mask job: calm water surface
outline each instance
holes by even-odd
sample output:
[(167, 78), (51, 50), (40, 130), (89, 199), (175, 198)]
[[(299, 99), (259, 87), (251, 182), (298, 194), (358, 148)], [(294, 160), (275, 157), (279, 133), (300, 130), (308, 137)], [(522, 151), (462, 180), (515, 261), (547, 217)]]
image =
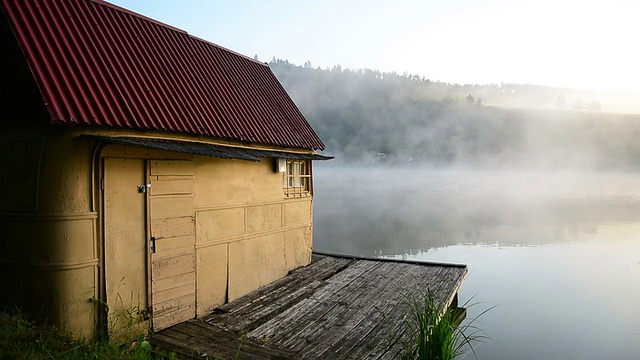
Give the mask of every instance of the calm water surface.
[(341, 168), (316, 166), (314, 170), (314, 249), (321, 251), (368, 256), (464, 263), (469, 266), (470, 273), (460, 292), (461, 303), (472, 297), (481, 304), (470, 309), (469, 317), (493, 305), (499, 305), (482, 317), (482, 324), (493, 341), (479, 345), (476, 349), (479, 359), (640, 359), (640, 257), (640, 174), (434, 170), (374, 168)]

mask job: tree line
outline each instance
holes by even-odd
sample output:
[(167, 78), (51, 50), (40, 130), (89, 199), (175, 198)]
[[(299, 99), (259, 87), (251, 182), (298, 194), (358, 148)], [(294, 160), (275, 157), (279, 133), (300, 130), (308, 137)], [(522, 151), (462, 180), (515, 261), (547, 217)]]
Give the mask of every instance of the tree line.
[[(350, 163), (445, 166), (454, 165), (499, 168), (539, 167), (550, 168), (640, 169), (640, 116), (615, 114), (601, 112), (596, 101), (573, 101), (570, 105), (566, 99), (571, 94), (562, 89), (531, 85), (502, 84), (498, 85), (464, 85), (433, 81), (417, 75), (392, 73), (366, 69), (352, 70), (336, 66), (327, 69), (315, 68), (309, 63), (299, 67), (285, 60), (273, 59), (269, 66), (326, 145), (326, 153), (336, 155), (336, 163)], [(535, 106), (535, 102), (547, 104)]]

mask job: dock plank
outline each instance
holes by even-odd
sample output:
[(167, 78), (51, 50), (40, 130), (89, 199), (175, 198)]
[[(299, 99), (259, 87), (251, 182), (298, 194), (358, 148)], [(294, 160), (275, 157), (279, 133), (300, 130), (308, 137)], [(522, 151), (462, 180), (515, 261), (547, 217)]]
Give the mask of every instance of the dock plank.
[[(295, 341), (295, 339), (301, 339), (300, 334), (324, 321), (324, 316), (337, 306), (340, 301), (349, 301), (355, 294), (341, 291), (365, 273), (380, 264), (375, 262), (361, 263), (355, 262), (348, 268), (331, 278), (327, 280), (327, 285), (318, 291), (294, 306), (288, 309), (280, 315), (268, 323), (256, 329), (252, 334), (256, 336), (270, 339), (273, 343), (278, 344), (284, 342)], [(354, 290), (364, 285), (364, 282), (358, 282), (351, 288)]]
[(411, 301), (428, 290), (438, 299), (448, 305), (452, 302), (468, 273), (467, 266), (432, 263), (425, 263), (322, 255), (313, 253), (311, 265), (292, 271), (288, 276), (218, 308), (205, 317), (184, 322), (153, 335), (150, 342), (155, 346), (185, 358), (202, 358), (206, 355), (217, 359), (235, 359), (239, 348), (242, 359), (303, 359), (392, 358), (401, 347), (401, 342), (391, 343), (392, 335), (403, 336), (401, 324), (409, 313)]
[(288, 276), (253, 292), (231, 303), (222, 306), (204, 319), (207, 323), (225, 328), (232, 331), (251, 330), (261, 325), (282, 312), (292, 305), (313, 293), (319, 287), (326, 285), (325, 280), (348, 267), (354, 261), (349, 259), (333, 258), (325, 258), (313, 263), (302, 271), (294, 271)]
[[(403, 271), (396, 271), (398, 276), (390, 280), (390, 284), (379, 292), (376, 292), (370, 299), (372, 302), (370, 308), (364, 307), (358, 309), (350, 319), (345, 323), (344, 332), (340, 337), (335, 336), (335, 339), (326, 350), (319, 354), (319, 356), (334, 354), (348, 354), (353, 348), (361, 346), (362, 341), (371, 336), (380, 323), (389, 320), (388, 316), (398, 303), (404, 301), (403, 296), (399, 295), (406, 280), (418, 275), (420, 270), (414, 267)], [(377, 340), (383, 337), (376, 336)], [(386, 336), (389, 338), (391, 333)]]
[[(382, 323), (375, 330), (376, 335), (368, 337), (362, 345), (354, 349), (346, 355), (350, 358), (361, 358), (365, 355), (370, 358), (396, 358), (396, 356), (402, 348), (402, 342), (409, 335), (405, 333), (406, 328), (402, 327), (402, 323), (406, 316), (410, 316), (409, 313), (411, 305), (414, 299), (418, 299), (423, 295), (425, 291), (430, 291), (438, 298), (443, 299), (448, 295), (438, 292), (447, 289), (451, 291), (451, 300), (459, 288), (458, 281), (459, 279), (459, 286), (466, 276), (466, 272), (462, 274), (454, 268), (440, 267), (435, 268), (420, 268), (421, 275), (412, 279), (413, 281), (407, 287), (405, 294), (405, 299), (396, 306), (388, 316), (393, 319), (397, 319), (394, 324), (388, 323)], [(394, 338), (398, 340), (392, 347), (375, 340), (381, 338), (383, 334), (389, 334), (394, 332)], [(434, 280), (440, 280), (441, 286)], [(458, 274), (458, 277), (451, 277)], [(450, 301), (445, 303), (450, 305)]]
[[(385, 288), (388, 284), (389, 274), (393, 272), (393, 264), (384, 263), (374, 269), (362, 275), (359, 281), (363, 285), (351, 283), (353, 286), (343, 288), (341, 292), (341, 300), (336, 303), (334, 307), (300, 334), (292, 339), (298, 339), (297, 343), (301, 343), (300, 339), (314, 339), (311, 343), (306, 342), (298, 354), (302, 358), (309, 357), (313, 354), (322, 354), (337, 341), (345, 336), (352, 327), (348, 326), (349, 322), (358, 323), (375, 310), (376, 299), (388, 294)], [(285, 347), (297, 350), (297, 346), (293, 345), (293, 340), (283, 344)]]

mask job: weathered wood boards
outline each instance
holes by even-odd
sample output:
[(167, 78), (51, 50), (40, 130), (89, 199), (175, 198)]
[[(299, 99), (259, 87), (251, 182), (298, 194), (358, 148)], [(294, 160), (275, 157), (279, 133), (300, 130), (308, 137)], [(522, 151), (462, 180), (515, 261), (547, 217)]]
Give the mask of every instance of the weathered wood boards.
[(195, 271), (194, 171), (193, 161), (165, 161), (153, 160), (150, 167), (150, 229), (153, 246), (151, 257), (151, 268), (153, 319), (153, 330), (164, 329), (170, 325), (195, 317), (196, 276)]
[(312, 265), (294, 271), (286, 277), (219, 308), (210, 315), (200, 320), (190, 320), (154, 335), (151, 343), (184, 356), (201, 357), (204, 353), (220, 359), (235, 358), (239, 348), (242, 358), (286, 358), (305, 359), (328, 358), (392, 358), (400, 345), (390, 343), (391, 335), (406, 315), (412, 298), (429, 290), (440, 300), (450, 304), (468, 273), (466, 266), (348, 258), (328, 256), (315, 256)]

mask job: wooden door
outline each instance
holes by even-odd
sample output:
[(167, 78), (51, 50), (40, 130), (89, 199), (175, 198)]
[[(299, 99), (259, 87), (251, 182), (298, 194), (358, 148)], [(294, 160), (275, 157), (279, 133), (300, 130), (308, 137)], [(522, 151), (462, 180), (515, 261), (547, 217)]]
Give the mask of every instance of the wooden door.
[(147, 321), (148, 295), (146, 208), (146, 195), (138, 190), (138, 186), (145, 183), (145, 160), (105, 158), (103, 164), (103, 204), (104, 238), (104, 268), (106, 295), (106, 302), (108, 306), (107, 324), (109, 333), (112, 339), (117, 341), (124, 338), (136, 336), (138, 332), (147, 330), (149, 326)]
[(151, 294), (153, 314), (153, 330), (156, 331), (195, 317), (196, 311), (195, 285), (196, 287), (195, 259), (194, 178), (194, 163), (190, 161), (167, 161), (151, 160), (150, 164), (149, 183), (149, 201), (151, 252)]

